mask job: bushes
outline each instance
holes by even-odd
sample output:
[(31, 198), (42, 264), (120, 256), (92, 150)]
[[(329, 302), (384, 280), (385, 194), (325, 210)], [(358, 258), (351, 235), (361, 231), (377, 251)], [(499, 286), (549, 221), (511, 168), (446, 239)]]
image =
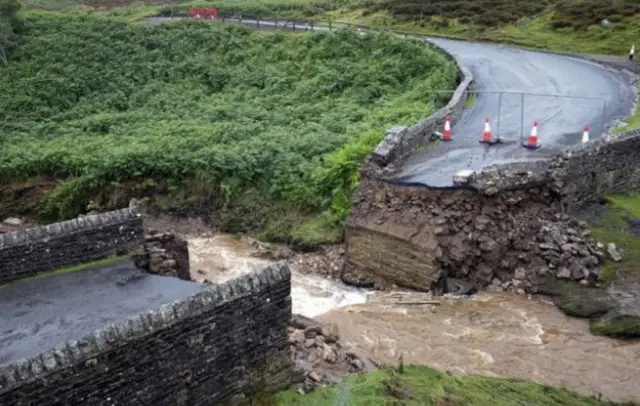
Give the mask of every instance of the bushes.
[(369, 11), (387, 11), (399, 20), (418, 20), (425, 19), (438, 21), (438, 18), (455, 19), (462, 23), (473, 24), (482, 27), (490, 27), (511, 24), (524, 17), (532, 17), (546, 10), (554, 11), (551, 24), (555, 29), (566, 28), (583, 29), (590, 25), (597, 24), (603, 19), (608, 19), (613, 22), (619, 22), (624, 18), (640, 12), (640, 5), (622, 0), (563, 0), (559, 1), (545, 0), (468, 0), (464, 1), (454, 0), (438, 0), (427, 2), (419, 0), (384, 0), (371, 6)]
[(605, 18), (614, 23), (620, 22), (625, 17), (631, 16), (640, 12), (640, 5), (636, 3), (625, 2), (618, 0), (564, 0), (557, 3), (554, 8), (554, 14), (552, 18), (552, 24), (554, 28), (564, 28), (568, 27), (576, 29), (584, 29), (591, 25), (598, 24)]
[(452, 0), (438, 0), (427, 2), (416, 0), (403, 1), (399, 0), (383, 0), (371, 8), (376, 11), (387, 11), (400, 20), (411, 20), (430, 19), (434, 17), (448, 19), (460, 19), (479, 26), (493, 26), (512, 23), (523, 17), (531, 16), (544, 10), (547, 5), (547, 1), (529, 0), (468, 0), (464, 1)]
[(51, 194), (43, 208), (52, 217), (69, 217), (77, 214), (95, 195), (114, 185), (151, 178), (175, 185), (196, 179), (210, 193), (214, 189), (223, 203), (232, 205), (249, 189), (259, 191), (261, 200), (279, 202), (303, 213), (321, 212), (333, 208), (335, 222), (344, 217), (362, 158), (373, 148), (385, 129), (394, 124), (408, 124), (428, 114), (441, 100), (428, 98), (430, 90), (454, 88), (456, 75), (453, 64), (424, 44), (383, 36), (362, 38), (350, 32), (309, 35), (276, 33), (266, 34), (239, 27), (187, 21), (169, 25), (133, 26), (88, 14), (59, 15), (28, 14), (24, 41), (14, 54), (12, 62), (0, 73), (0, 108), (3, 113), (0, 129), (3, 145), (0, 151), (0, 182), (6, 183), (43, 174), (69, 180)]

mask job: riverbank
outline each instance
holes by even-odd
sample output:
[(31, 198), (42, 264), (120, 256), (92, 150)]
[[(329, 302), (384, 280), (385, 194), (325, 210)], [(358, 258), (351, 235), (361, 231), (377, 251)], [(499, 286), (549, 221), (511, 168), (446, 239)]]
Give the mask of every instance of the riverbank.
[(410, 365), (402, 367), (388, 367), (374, 373), (357, 375), (348, 378), (338, 385), (319, 389), (303, 397), (292, 390), (253, 403), (257, 406), (276, 405), (286, 406), (293, 405), (303, 405), (326, 406), (338, 404), (354, 406), (391, 404), (447, 406), (467, 405), (480, 406), (511, 406), (515, 404), (538, 405), (538, 406), (613, 405), (617, 404), (631, 406), (637, 404), (632, 402), (616, 403), (601, 399), (599, 396), (591, 397), (582, 396), (569, 390), (537, 384), (527, 381), (494, 378), (476, 375), (459, 377), (422, 366)]

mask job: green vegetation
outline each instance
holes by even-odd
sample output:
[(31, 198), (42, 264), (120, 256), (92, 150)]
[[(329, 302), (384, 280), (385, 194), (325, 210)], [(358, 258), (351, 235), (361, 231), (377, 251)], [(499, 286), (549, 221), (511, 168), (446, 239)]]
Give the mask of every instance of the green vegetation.
[(22, 24), (18, 16), (18, 12), (20, 8), (20, 4), (15, 0), (0, 0), (0, 66), (7, 64), (9, 55), (16, 43), (18, 35), (22, 28)]
[[(91, 268), (103, 266), (112, 264), (130, 258), (127, 256), (112, 256), (99, 260), (95, 261), (67, 267), (60, 268), (45, 272), (32, 277), (23, 279), (23, 280), (36, 279), (60, 275), (86, 270)], [(1, 288), (7, 285), (0, 285), (0, 289)]]
[(301, 396), (294, 389), (278, 394), (276, 398), (269, 401), (254, 402), (255, 406), (268, 405), (293, 405), (316, 406), (341, 404), (350, 406), (367, 405), (383, 405), (486, 406), (538, 405), (543, 406), (611, 405), (615, 403), (582, 396), (569, 390), (541, 385), (533, 382), (511, 379), (501, 379), (476, 375), (464, 376), (452, 376), (427, 367), (410, 365), (401, 372), (394, 368), (386, 368), (373, 373), (351, 376), (337, 386), (317, 389), (312, 393)]
[(88, 205), (102, 209), (124, 204), (132, 197), (152, 196), (156, 207), (167, 210), (198, 210), (214, 214), (224, 227), (239, 231), (262, 228), (271, 239), (330, 240), (339, 237), (336, 227), (349, 211), (349, 197), (358, 182), (358, 170), (364, 158), (382, 138), (384, 130), (395, 124), (411, 124), (446, 103), (447, 95), (433, 94), (430, 90), (455, 88), (455, 66), (440, 54), (418, 42), (406, 41), (385, 35), (362, 38), (349, 31), (326, 34), (263, 33), (237, 26), (184, 21), (171, 24), (135, 25), (89, 13), (28, 12), (25, 16), (25, 32), (7, 67), (0, 69), (0, 185), (30, 182), (42, 176), (55, 179), (55, 188), (44, 196), (37, 206), (38, 214), (49, 219), (69, 218), (85, 211)]
[[(428, 2), (417, 0), (236, 0), (172, 2), (134, 2), (130, 0), (22, 0), (28, 8), (66, 9), (87, 6), (105, 8), (119, 7), (106, 12), (111, 15), (125, 16), (134, 19), (159, 13), (169, 15), (196, 6), (214, 6), (219, 8), (223, 14), (241, 13), (247, 16), (257, 16), (268, 18), (349, 22), (404, 30), (419, 33), (516, 44), (522, 46), (543, 49), (589, 53), (626, 55), (631, 44), (636, 42), (640, 35), (640, 3), (631, 0), (433, 0)], [(607, 28), (599, 25), (605, 19), (616, 26)]]
[(629, 279), (640, 280), (640, 236), (636, 236), (631, 233), (628, 222), (630, 218), (640, 218), (640, 193), (630, 194), (631, 195), (615, 196), (607, 197), (608, 205), (608, 210), (593, 225), (593, 234), (596, 239), (604, 243), (612, 242), (624, 251), (624, 260), (618, 263), (611, 261), (607, 261), (604, 268), (605, 272), (604, 276), (606, 280), (620, 279)]
[[(636, 105), (634, 113), (628, 116), (624, 120), (626, 124), (619, 126), (614, 129), (614, 133), (619, 133), (636, 129), (640, 128), (640, 106)], [(640, 92), (640, 88), (637, 88), (638, 92)]]

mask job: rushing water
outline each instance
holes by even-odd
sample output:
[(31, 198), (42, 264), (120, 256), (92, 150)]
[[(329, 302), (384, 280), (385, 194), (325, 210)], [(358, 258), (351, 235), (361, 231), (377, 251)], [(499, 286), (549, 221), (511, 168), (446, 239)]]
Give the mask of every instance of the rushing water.
[(482, 294), (470, 299), (441, 298), (439, 305), (399, 304), (400, 303), (428, 301), (428, 295), (416, 293), (381, 293), (373, 296), (368, 303), (337, 309), (322, 315), (317, 319), (337, 324), (343, 340), (383, 362), (396, 364), (401, 353), (405, 363), (425, 364), (439, 369), (462, 374), (477, 373), (485, 375), (530, 379), (547, 384), (567, 387), (587, 395), (599, 395), (613, 400), (640, 399), (640, 342), (625, 342), (592, 335), (587, 321), (568, 317), (551, 304), (539, 299), (507, 294)]
[[(401, 292), (369, 292), (357, 289), (314, 275), (303, 274), (292, 265), (292, 294), (293, 312), (338, 325), (342, 340), (384, 363), (396, 363), (401, 353), (405, 363), (424, 364), (455, 373), (472, 373), (534, 380), (542, 383), (566, 387), (588, 395), (601, 395), (613, 400), (640, 399), (640, 342), (624, 342), (591, 335), (587, 321), (568, 317), (551, 304), (541, 300), (506, 294), (482, 294), (470, 299), (438, 298), (438, 304), (423, 304), (433, 300), (428, 294)], [(221, 234), (213, 237), (189, 239), (193, 279), (223, 282), (272, 262), (253, 256), (254, 248), (245, 241)]]
[[(206, 279), (214, 283), (220, 283), (250, 272), (273, 262), (268, 260), (251, 256), (256, 251), (245, 240), (237, 239), (230, 235), (219, 234), (213, 237), (201, 238), (189, 238), (190, 263), (192, 278), (201, 282)], [(293, 312), (309, 317), (314, 317), (334, 309), (348, 305), (366, 302), (369, 292), (347, 286), (338, 282), (329, 280), (316, 275), (302, 274), (294, 266), (290, 266), (292, 274), (291, 280), (292, 284), (291, 289)]]

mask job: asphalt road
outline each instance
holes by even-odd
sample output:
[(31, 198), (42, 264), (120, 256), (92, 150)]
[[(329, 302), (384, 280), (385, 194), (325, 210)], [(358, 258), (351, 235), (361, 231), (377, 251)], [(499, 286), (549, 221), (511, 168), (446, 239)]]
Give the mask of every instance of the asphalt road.
[[(635, 99), (635, 88), (630, 77), (626, 74), (585, 59), (559, 54), (530, 51), (500, 45), (423, 37), (456, 55), (473, 74), (478, 92), (476, 102), (465, 111), (462, 117), (452, 128), (454, 141), (437, 145), (416, 153), (408, 159), (394, 181), (398, 183), (427, 185), (433, 187), (449, 187), (453, 185), (453, 175), (461, 170), (469, 169), (476, 170), (494, 164), (543, 159), (554, 155), (568, 147), (581, 142), (582, 129), (589, 124), (591, 140), (601, 137), (616, 121), (632, 112)], [(257, 21), (244, 19), (241, 24), (260, 29), (294, 29), (292, 22)], [(489, 118), (494, 136), (499, 136), (504, 143), (488, 146), (478, 143), (482, 134), (485, 118)], [(538, 134), (541, 147), (535, 150), (529, 150), (522, 147), (535, 121), (539, 121)], [(629, 69), (630, 64), (625, 58), (596, 57)], [(309, 26), (298, 23), (295, 30), (328, 31), (328, 27), (324, 25)], [(149, 23), (168, 22), (172, 18), (148, 18)]]
[(60, 275), (22, 281), (0, 288), (0, 367), (24, 358), (33, 356), (73, 339), (79, 339), (111, 323), (119, 323), (130, 317), (179, 299), (184, 298), (207, 288), (207, 285), (185, 281), (176, 278), (151, 275), (137, 269), (130, 260), (106, 266)]
[[(634, 86), (626, 74), (583, 59), (556, 54), (535, 52), (491, 44), (470, 43), (443, 39), (430, 39), (436, 44), (457, 55), (461, 61), (473, 74), (478, 92), (476, 103), (464, 112), (462, 117), (452, 128), (454, 142), (442, 143), (410, 157), (395, 180), (399, 183), (420, 184), (435, 187), (452, 187), (452, 176), (460, 170), (468, 169), (475, 170), (494, 164), (539, 159), (551, 156), (570, 146), (581, 142), (583, 126), (590, 125), (592, 140), (600, 137), (616, 120), (629, 114), (634, 107), (635, 93)], [(489, 146), (478, 143), (483, 131), (484, 119), (489, 117), (494, 136), (499, 136), (505, 143)], [(541, 147), (535, 150), (524, 149), (521, 144), (531, 131), (534, 121), (539, 121), (538, 134)]]

